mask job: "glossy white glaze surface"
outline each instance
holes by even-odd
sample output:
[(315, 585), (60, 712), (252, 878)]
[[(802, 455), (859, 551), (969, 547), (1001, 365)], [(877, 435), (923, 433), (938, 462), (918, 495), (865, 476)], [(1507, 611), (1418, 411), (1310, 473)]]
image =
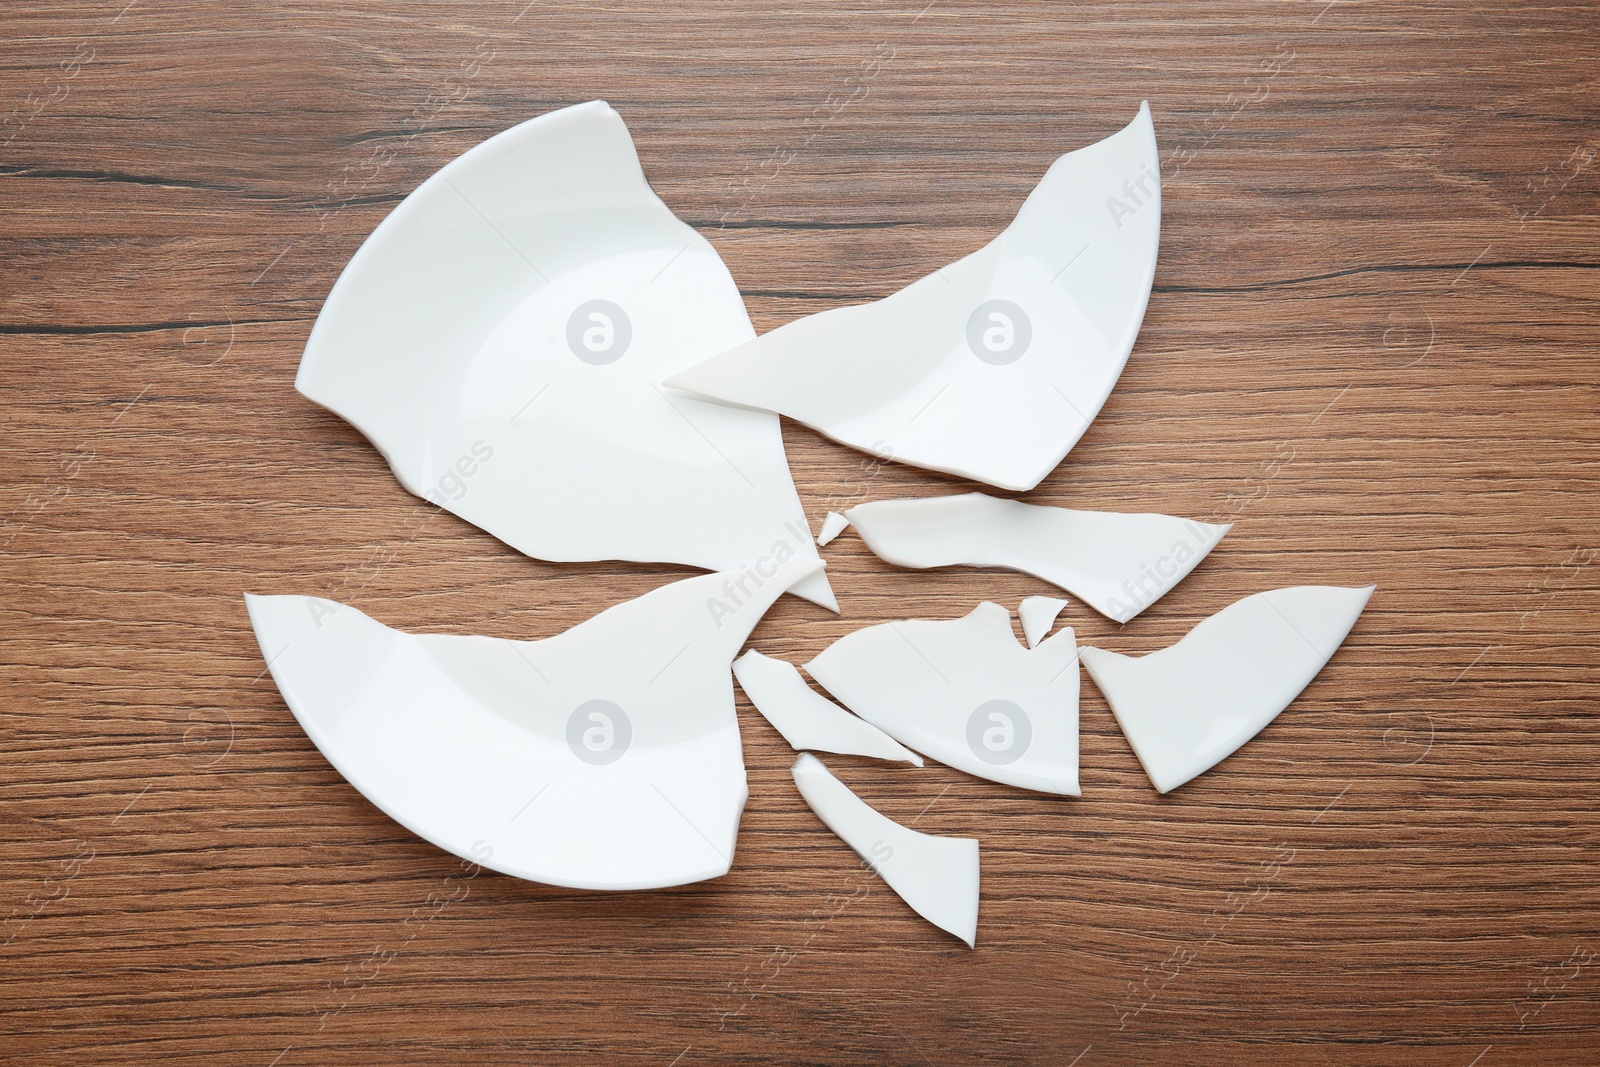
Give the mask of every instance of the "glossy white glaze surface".
[(835, 641), (804, 668), (841, 703), (909, 748), (971, 774), (1002, 783), (1055, 794), (1078, 795), (1078, 677), (1075, 635), (1066, 627), (1033, 649), (1025, 648), (1013, 632), (1009, 611), (997, 604), (984, 602), (963, 618), (944, 620), (909, 620), (866, 627)]
[[(596, 101), (545, 114), (491, 138), (446, 165), (404, 200), (367, 239), (335, 284), (309, 338), (296, 382), (302, 394), (348, 419), (378, 447), (403, 485), (534, 557), (551, 561), (622, 560), (683, 563), (715, 570), (739, 569), (764, 558), (815, 558), (816, 550), (788, 469), (776, 416), (663, 392), (661, 379), (755, 335), (735, 284), (712, 245), (671, 212), (648, 186), (626, 127), (609, 105)], [(796, 593), (837, 610), (824, 573), (798, 584)]]
[(1065, 599), (1046, 596), (1032, 596), (1020, 601), (1018, 613), (1026, 641), (1030, 648), (1036, 647), (1052, 628), (1059, 615), (1068, 603)]
[(1154, 276), (1160, 228), (1160, 163), (1147, 104), (1123, 131), (1057, 159), (1024, 203), (1011, 225), (985, 247), (874, 303), (831, 309), (790, 323), (666, 379), (668, 386), (733, 404), (785, 414), (847, 445), (879, 456), (1016, 490), (1030, 490), (1056, 466), (1083, 435), (1121, 375), (1143, 319)]
[(796, 751), (813, 750), (908, 762), (920, 767), (924, 761), (877, 728), (830, 701), (811, 688), (794, 665), (751, 649), (733, 663), (734, 675), (758, 711)]
[(834, 776), (820, 760), (804, 753), (791, 770), (798, 790), (818, 817), (859, 855), (919, 915), (973, 947), (975, 943), (979, 904), (980, 869), (979, 842), (971, 838), (956, 838), (920, 833), (893, 821), (871, 807)]
[(1200, 623), (1176, 644), (1141, 657), (1130, 657), (1088, 646), (1081, 650), (1084, 666), (1107, 699), (1121, 727), (1158, 792), (1174, 790), (1225, 759), (1264, 728), (1305, 689), (1339, 647), (1359, 617), (1375, 588), (1303, 586), (1270, 591), (1244, 598)]
[[(574, 888), (620, 890), (668, 886), (716, 877), (729, 870), (747, 789), (729, 665), (753, 626), (782, 591), (821, 567), (820, 561), (793, 561), (766, 578), (714, 573), (683, 580), (614, 606), (555, 637), (537, 641), (406, 633), (384, 626), (350, 606), (301, 596), (246, 596), (252, 623), (276, 684), (307, 735), (347, 780), (396, 821), (447, 851), (513, 876)], [(749, 596), (729, 595), (742, 577)]]
[(922, 568), (955, 565), (1002, 567), (1031, 574), (1072, 593), (1099, 612), (1119, 622), (1128, 622), (1180, 582), (1211, 550), (1232, 527), (1153, 513), (1130, 514), (1058, 508), (972, 493), (950, 496), (888, 500), (856, 505), (844, 514), (876, 555), (899, 566)]

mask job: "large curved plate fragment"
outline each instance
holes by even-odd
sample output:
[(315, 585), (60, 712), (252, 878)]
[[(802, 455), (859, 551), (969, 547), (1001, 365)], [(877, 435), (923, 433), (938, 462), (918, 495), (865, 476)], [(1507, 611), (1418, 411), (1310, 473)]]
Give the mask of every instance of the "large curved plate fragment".
[[(736, 286), (711, 245), (670, 211), (646, 183), (628, 131), (615, 111), (598, 100), (546, 114), (497, 135), (448, 164), (403, 201), (361, 246), (335, 285), (308, 340), (296, 383), (301, 393), (352, 422), (381, 450), (401, 484), (534, 557), (553, 561), (622, 560), (678, 563), (730, 571), (776, 555), (816, 558), (816, 550), (789, 472), (776, 417), (662, 392), (660, 380), (754, 335)], [(836, 610), (825, 576), (818, 571), (795, 591)]]
[(900, 567), (923, 568), (957, 565), (1000, 567), (1028, 573), (1073, 593), (1101, 613), (1125, 624), (1181, 581), (1232, 527), (1153, 513), (1132, 514), (1078, 510), (1031, 504), (974, 493), (952, 496), (890, 500), (856, 505), (844, 515), (876, 555)]
[(965, 617), (951, 620), (908, 620), (867, 627), (840, 638), (804, 667), (838, 701), (907, 747), (973, 775), (1022, 788), (1078, 796), (1078, 671), (1074, 630), (1064, 628), (1032, 649), (1023, 647), (1012, 630), (1010, 613), (997, 603), (983, 602)]
[(878, 302), (830, 310), (798, 320), (668, 378), (668, 386), (738, 405), (783, 413), (851, 447), (913, 465), (960, 475), (1011, 490), (1030, 490), (1061, 461), (1087, 429), (1122, 372), (1143, 318), (1153, 280), (1160, 227), (1160, 171), (1153, 124), (1146, 104), (1128, 127), (1104, 140), (1058, 158), (1025, 202), (1012, 224), (987, 246)]
[(917, 914), (974, 947), (978, 915), (980, 874), (979, 841), (920, 833), (902, 825), (877, 812), (834, 776), (818, 758), (804, 753), (791, 770), (798, 790), (817, 816), (855, 851)]
[(1081, 654), (1085, 667), (1105, 696), (1146, 773), (1161, 794), (1174, 790), (1230, 755), (1272, 721), (1308, 685), (1344, 641), (1376, 587), (1355, 588), (1304, 586), (1274, 590), (1244, 598), (1203, 621), (1173, 646), (1136, 658), (1084, 646)]
[[(506, 874), (560, 886), (607, 890), (647, 889), (717, 877), (729, 870), (747, 789), (729, 665), (754, 624), (783, 590), (819, 569), (821, 562), (796, 560), (769, 574), (710, 574), (683, 580), (617, 605), (555, 637), (537, 641), (404, 633), (382, 625), (350, 606), (302, 596), (246, 596), (253, 627), (276, 683), (305, 732), (342, 775), (390, 817), (439, 847)], [(737, 579), (748, 595), (729, 599), (725, 583)]]

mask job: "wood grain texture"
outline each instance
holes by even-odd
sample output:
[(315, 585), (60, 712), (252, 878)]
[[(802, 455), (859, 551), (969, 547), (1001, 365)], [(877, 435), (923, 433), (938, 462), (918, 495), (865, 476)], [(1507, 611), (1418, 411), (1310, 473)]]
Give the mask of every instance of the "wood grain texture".
[[(333, 4), (17, 1), (0, 13), (0, 374), (0, 724), (6, 740), (0, 803), (0, 1061), (22, 1064), (937, 1064), (1593, 1064), (1600, 1041), (1600, 816), (1596, 591), (1600, 586), (1600, 254), (1595, 7), (1438, 2), (1082, 3), (886, 2)], [(724, 255), (761, 330), (836, 304), (876, 298), (979, 246), (1003, 226), (1055, 155), (1113, 133), (1150, 99), (1166, 172), (1161, 260), (1145, 327), (1120, 385), (1081, 445), (1028, 500), (1236, 521), (1234, 533), (1173, 593), (1122, 630), (1075, 604), (1065, 616), (1085, 640), (1130, 653), (1157, 649), (1240, 596), (1287, 584), (1380, 585), (1344, 649), (1290, 710), (1233, 758), (1170, 797), (1153, 793), (1092, 683), (1084, 683), (1082, 799), (1034, 796), (950, 771), (829, 760), (865, 799), (922, 830), (982, 838), (983, 904), (975, 952), (919, 921), (805, 810), (787, 775), (794, 755), (740, 697), (752, 792), (732, 873), (711, 883), (646, 894), (597, 896), (460, 871), (456, 861), (387, 820), (328, 767), (265, 678), (240, 593), (304, 593), (341, 599), (398, 628), (539, 638), (689, 571), (649, 565), (544, 565), (406, 494), (355, 430), (294, 392), (293, 373), (318, 307), (350, 255), (389, 209), (443, 162), (514, 122), (592, 97), (609, 99), (630, 125), (652, 185)], [(827, 550), (843, 617), (785, 597), (754, 635), (767, 653), (804, 658), (857, 626), (1049, 591), (1019, 574), (894, 571), (847, 534)], [(861, 457), (787, 422), (784, 436), (808, 513), (962, 483)]]

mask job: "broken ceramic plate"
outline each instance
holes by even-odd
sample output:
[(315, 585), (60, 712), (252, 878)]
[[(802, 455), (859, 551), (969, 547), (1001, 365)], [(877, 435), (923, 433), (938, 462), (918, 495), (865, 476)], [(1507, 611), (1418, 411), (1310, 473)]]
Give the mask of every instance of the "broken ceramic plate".
[(1074, 630), (1066, 627), (1031, 650), (1024, 647), (1013, 632), (1010, 613), (998, 604), (984, 602), (963, 618), (948, 620), (907, 620), (868, 627), (844, 636), (804, 667), (838, 701), (909, 748), (968, 773), (1002, 783), (1057, 794), (1078, 796), (1078, 673)]
[(1030, 648), (1036, 647), (1043, 638), (1049, 633), (1060, 613), (1069, 603), (1064, 599), (1045, 596), (1030, 596), (1020, 601), (1018, 613), (1027, 643)]
[(1302, 586), (1275, 590), (1244, 598), (1204, 621), (1173, 646), (1136, 658), (1089, 647), (1082, 648), (1083, 663), (1104, 695), (1147, 774), (1161, 794), (1175, 789), (1217, 764), (1258, 733), (1300, 694), (1337, 650), (1363, 610), (1376, 586), (1357, 588)]
[(818, 546), (824, 546), (830, 543), (848, 526), (848, 522), (843, 515), (833, 511), (827, 512), (816, 539)]
[(303, 596), (246, 596), (252, 624), (275, 681), (306, 734), (348, 781), (390, 817), (441, 848), (517, 878), (582, 889), (627, 890), (676, 885), (719, 876), (729, 870), (747, 789), (729, 665), (755, 623), (781, 592), (815, 572), (821, 562), (796, 560), (768, 574), (708, 574), (679, 581), (617, 605), (554, 637), (537, 641), (404, 633), (382, 625), (351, 606)]
[(947, 837), (916, 832), (880, 814), (835, 777), (815, 756), (803, 754), (791, 770), (798, 789), (817, 816), (858, 854), (917, 914), (974, 947), (979, 905), (979, 843), (976, 839)]
[(1028, 198), (1009, 227), (987, 246), (876, 303), (833, 309), (798, 320), (668, 378), (666, 385), (735, 405), (786, 414), (840, 442), (873, 454), (1019, 491), (1031, 489), (1058, 464), (1088, 428), (1122, 372), (1143, 318), (1154, 275), (1159, 234), (1160, 169), (1148, 104), (1128, 127), (1106, 139), (1058, 158)]
[(924, 765), (921, 757), (901, 746), (882, 731), (821, 696), (810, 687), (793, 664), (750, 650), (732, 664), (734, 675), (758, 711), (796, 751), (810, 749)]
[[(349, 420), (378, 447), (405, 488), (453, 512), (530, 556), (553, 561), (621, 560), (682, 563), (720, 571), (817, 555), (784, 455), (777, 417), (662, 392), (661, 379), (754, 336), (739, 292), (715, 250), (649, 189), (623, 120), (598, 100), (543, 115), (491, 138), (442, 168), (402, 202), (358, 250), (334, 286), (309, 337), (296, 383), (302, 394)], [(795, 593), (837, 610), (825, 576), (820, 570), (796, 586)]]
[(1097, 611), (1125, 624), (1181, 581), (1232, 527), (1153, 513), (1130, 514), (1066, 509), (974, 494), (881, 501), (857, 505), (844, 515), (876, 555), (895, 565), (914, 568), (960, 565), (1002, 567), (1028, 573), (1076, 594)]

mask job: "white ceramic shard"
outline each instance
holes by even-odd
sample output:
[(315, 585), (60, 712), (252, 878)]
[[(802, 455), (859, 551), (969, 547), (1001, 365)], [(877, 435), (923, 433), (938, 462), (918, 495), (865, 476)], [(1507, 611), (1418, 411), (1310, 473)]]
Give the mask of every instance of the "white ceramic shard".
[(733, 673), (758, 711), (771, 723), (795, 750), (815, 750), (908, 762), (922, 767), (923, 760), (877, 728), (821, 696), (809, 686), (794, 665), (785, 660), (768, 657), (752, 649), (734, 662)]
[(1018, 612), (1028, 647), (1033, 648), (1049, 633), (1061, 611), (1066, 607), (1068, 602), (1064, 599), (1045, 596), (1030, 596), (1021, 601)]
[(860, 799), (811, 754), (802, 754), (792, 770), (798, 790), (817, 816), (842, 839), (919, 915), (973, 947), (975, 943), (979, 903), (980, 860), (978, 840), (920, 833), (887, 818)]
[(668, 386), (733, 404), (785, 414), (851, 447), (913, 465), (960, 475), (1011, 490), (1030, 490), (1059, 463), (1086, 431), (1123, 370), (1142, 321), (1153, 281), (1159, 235), (1160, 167), (1148, 104), (1128, 127), (1106, 139), (1058, 158), (1028, 198), (1009, 227), (987, 246), (878, 302), (828, 310), (788, 324), (668, 378)]
[(826, 515), (816, 539), (818, 544), (824, 546), (828, 544), (847, 528), (849, 524), (847, 519), (842, 515), (830, 510)]
[[(661, 379), (754, 335), (736, 286), (712, 245), (674, 215), (648, 186), (623, 120), (599, 100), (549, 113), (494, 136), (445, 166), (397, 206), (358, 250), (330, 293), (308, 340), (296, 383), (301, 393), (352, 422), (383, 454), (404, 486), (532, 556), (553, 561), (621, 560), (680, 563), (736, 571), (759, 560), (817, 556), (789, 471), (776, 416), (664, 393)], [(820, 570), (794, 591), (836, 611), (836, 602)]]
[(1073, 593), (1096, 610), (1123, 624), (1130, 620), (1180, 582), (1232, 527), (1153, 513), (1130, 514), (1064, 509), (974, 494), (881, 501), (858, 505), (844, 514), (874, 553), (894, 565), (915, 568), (961, 565), (1003, 567), (1031, 574)]
[(350, 606), (299, 596), (246, 596), (252, 624), (275, 681), (306, 734), (347, 780), (390, 817), (439, 847), (509, 875), (573, 888), (621, 890), (668, 886), (716, 877), (729, 870), (747, 790), (729, 664), (753, 626), (782, 591), (821, 567), (820, 561), (795, 560), (771, 573), (709, 574), (678, 581), (617, 605), (554, 637), (538, 641), (405, 633), (382, 625)]
[(908, 620), (863, 628), (840, 638), (804, 667), (839, 702), (908, 747), (970, 774), (1015, 786), (1063, 795), (1078, 795), (1078, 670), (1074, 630), (1066, 627), (1030, 651), (1016, 639), (1008, 610), (986, 601), (962, 618), (950, 620)]
[(1161, 794), (1176, 789), (1229, 756), (1273, 720), (1309, 684), (1348, 635), (1375, 588), (1304, 586), (1274, 590), (1244, 598), (1203, 621), (1175, 645), (1137, 658), (1088, 647), (1081, 649), (1084, 665), (1105, 696), (1146, 773)]

